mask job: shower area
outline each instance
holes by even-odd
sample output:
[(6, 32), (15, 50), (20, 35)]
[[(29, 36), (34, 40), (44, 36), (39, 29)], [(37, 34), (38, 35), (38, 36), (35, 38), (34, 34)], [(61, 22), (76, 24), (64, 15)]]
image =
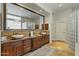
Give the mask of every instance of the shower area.
[(67, 41), (69, 44), (70, 48), (74, 50), (76, 53), (76, 48), (79, 52), (79, 48), (75, 46), (77, 45), (75, 44), (79, 45), (79, 9), (78, 8), (76, 9), (72, 9), (71, 13), (68, 18), (67, 27)]

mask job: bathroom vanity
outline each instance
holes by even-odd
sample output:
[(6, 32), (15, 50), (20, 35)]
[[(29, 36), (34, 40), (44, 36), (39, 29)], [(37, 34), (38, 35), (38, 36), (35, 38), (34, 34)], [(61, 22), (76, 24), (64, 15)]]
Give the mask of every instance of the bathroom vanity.
[(47, 34), (45, 34), (43, 35), (31, 37), (26, 37), (19, 39), (11, 40), (3, 41), (1, 45), (1, 55), (4, 56), (16, 56), (23, 55), (31, 51), (33, 51), (48, 43), (49, 43), (49, 35)]

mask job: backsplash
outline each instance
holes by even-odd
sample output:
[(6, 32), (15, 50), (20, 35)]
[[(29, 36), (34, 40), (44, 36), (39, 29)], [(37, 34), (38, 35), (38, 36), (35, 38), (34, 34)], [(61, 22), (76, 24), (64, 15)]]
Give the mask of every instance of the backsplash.
[[(18, 35), (16, 34), (23, 35), (24, 35), (28, 37), (30, 32), (32, 32), (28, 30), (26, 31), (19, 30), (17, 31), (2, 31), (1, 33), (1, 37), (2, 37), (6, 36), (8, 40), (11, 39), (12, 34), (13, 35)], [(43, 32), (46, 32), (48, 35), (49, 32), (48, 31), (40, 30), (34, 30), (34, 35), (39, 35)]]

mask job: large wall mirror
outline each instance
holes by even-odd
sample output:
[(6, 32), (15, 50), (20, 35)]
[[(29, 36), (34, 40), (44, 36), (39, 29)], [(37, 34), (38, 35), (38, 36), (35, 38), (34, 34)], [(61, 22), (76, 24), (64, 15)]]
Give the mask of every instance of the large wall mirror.
[(37, 13), (28, 9), (17, 4), (6, 4), (6, 20), (5, 29), (42, 29), (42, 24), (44, 24), (44, 16)]

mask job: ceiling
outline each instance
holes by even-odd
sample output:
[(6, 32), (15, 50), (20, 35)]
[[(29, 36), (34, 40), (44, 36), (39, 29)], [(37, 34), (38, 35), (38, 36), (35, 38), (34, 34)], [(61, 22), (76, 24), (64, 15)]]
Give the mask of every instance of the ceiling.
[[(69, 8), (79, 8), (79, 3), (38, 3), (41, 5), (48, 8), (49, 10), (53, 12), (58, 11)], [(62, 7), (59, 7), (60, 4), (62, 4)]]
[[(42, 15), (45, 15), (49, 14), (49, 13), (39, 6), (35, 3), (19, 3), (29, 9), (38, 13)], [(43, 11), (40, 11), (41, 10)]]
[[(29, 9), (34, 11), (40, 14), (45, 15), (45, 16), (50, 14), (50, 12), (55, 12), (64, 10), (70, 8), (79, 8), (79, 3), (19, 3)], [(60, 4), (62, 4), (62, 7), (59, 7)], [(43, 11), (40, 11), (41, 10)]]

